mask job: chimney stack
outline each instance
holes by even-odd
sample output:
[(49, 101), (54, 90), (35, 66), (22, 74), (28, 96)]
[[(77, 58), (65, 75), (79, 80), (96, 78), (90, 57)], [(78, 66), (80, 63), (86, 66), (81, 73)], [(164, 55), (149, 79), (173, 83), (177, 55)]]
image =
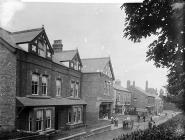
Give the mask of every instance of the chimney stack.
[(146, 82), (145, 91), (149, 90), (148, 89), (148, 79)]
[(63, 47), (62, 40), (54, 40), (54, 44), (52, 45), (53, 47), (54, 53), (61, 52), (63, 51)]
[(133, 81), (133, 87), (135, 87), (135, 81)]
[(127, 80), (127, 89), (131, 88), (130, 87), (130, 80)]

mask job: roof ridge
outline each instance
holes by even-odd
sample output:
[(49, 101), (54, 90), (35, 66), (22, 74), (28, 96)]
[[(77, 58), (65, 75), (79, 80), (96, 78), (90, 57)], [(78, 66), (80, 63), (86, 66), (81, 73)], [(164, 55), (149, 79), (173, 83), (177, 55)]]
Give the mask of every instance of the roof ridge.
[(43, 28), (36, 28), (32, 29), (22, 30), (21, 31), (11, 32), (11, 34), (16, 34), (28, 32), (36, 31), (43, 30)]
[(84, 58), (80, 59), (83, 60), (96, 59), (103, 59), (108, 58), (109, 59), (111, 57), (98, 57), (100, 58), (96, 57), (98, 58)]
[(61, 52), (73, 51), (78, 51), (75, 49), (73, 50), (64, 50)]
[(10, 34), (11, 32), (1, 27), (0, 28), (0, 29), (5, 31)]

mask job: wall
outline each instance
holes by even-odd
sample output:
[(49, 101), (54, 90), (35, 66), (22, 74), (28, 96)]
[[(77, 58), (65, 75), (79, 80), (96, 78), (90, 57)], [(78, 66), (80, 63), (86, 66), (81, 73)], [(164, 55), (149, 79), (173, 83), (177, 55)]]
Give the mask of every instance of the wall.
[[(22, 96), (31, 95), (31, 83), (32, 73), (35, 72), (39, 74), (40, 76), (40, 82), (41, 80), (41, 76), (44, 74), (48, 76), (48, 90), (47, 95), (51, 97), (56, 97), (56, 80), (57, 78), (61, 78), (62, 82), (62, 97), (66, 97), (70, 96), (70, 80), (73, 79), (80, 82), (81, 80), (81, 72), (78, 72), (74, 70), (68, 68), (55, 63), (50, 60), (40, 57), (34, 54), (28, 53), (22, 52), (24, 51), (19, 51), (17, 57), (17, 61), (18, 65), (17, 66), (17, 96)], [(39, 88), (39, 95), (42, 96), (41, 91)]]
[[(134, 88), (130, 88), (129, 90), (131, 90), (132, 94), (131, 99), (131, 103), (134, 107), (139, 108), (145, 109), (145, 108), (147, 104), (147, 100), (148, 102), (147, 97), (147, 96), (140, 91)], [(136, 102), (135, 103), (134, 98), (136, 98)]]
[(11, 47), (6, 44), (5, 43), (0, 41), (0, 131), (10, 131), (14, 129), (15, 121), (15, 104), (16, 86), (16, 58), (14, 53), (13, 55), (13, 52), (6, 48), (10, 47), (11, 49)]
[[(87, 102), (86, 115), (87, 115), (86, 118), (87, 122), (90, 121), (97, 121), (99, 117), (99, 107), (101, 103), (104, 100), (112, 101), (113, 102), (114, 95), (113, 91), (113, 87), (111, 83), (110, 94), (111, 95), (105, 95), (104, 92), (104, 86), (105, 80), (109, 81), (110, 80), (112, 82), (107, 76), (101, 73), (83, 73), (82, 76), (82, 99), (83, 99)], [(113, 108), (113, 105), (110, 107)]]

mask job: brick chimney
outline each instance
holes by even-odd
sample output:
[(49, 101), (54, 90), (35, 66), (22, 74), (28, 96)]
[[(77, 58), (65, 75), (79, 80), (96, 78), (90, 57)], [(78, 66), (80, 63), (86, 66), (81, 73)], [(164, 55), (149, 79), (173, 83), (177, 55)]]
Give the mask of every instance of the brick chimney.
[(127, 89), (131, 88), (130, 87), (130, 80), (127, 80)]
[(61, 52), (63, 51), (63, 47), (62, 40), (54, 40), (54, 44), (52, 45), (53, 47), (54, 53)]
[(145, 87), (145, 91), (149, 90), (148, 89), (148, 81), (147, 79)]
[(133, 87), (135, 87), (135, 81), (133, 81)]

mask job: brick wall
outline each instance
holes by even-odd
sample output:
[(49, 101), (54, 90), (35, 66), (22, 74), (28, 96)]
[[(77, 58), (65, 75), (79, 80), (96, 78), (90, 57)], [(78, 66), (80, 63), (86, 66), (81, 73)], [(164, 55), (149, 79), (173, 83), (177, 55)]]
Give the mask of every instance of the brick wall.
[(5, 46), (8, 44), (2, 44), (4, 43), (0, 42), (0, 131), (12, 131), (10, 130), (14, 129), (15, 121), (15, 104), (16, 86), (16, 58), (14, 54), (8, 49)]
[[(106, 99), (107, 100), (113, 100), (114, 98), (113, 88), (112, 84), (111, 87), (110, 91), (111, 91), (110, 95), (105, 95), (104, 92), (104, 86), (105, 80), (109, 81), (108, 77), (103, 74), (97, 73), (83, 73), (82, 76), (82, 99), (84, 99), (87, 103), (86, 113), (86, 117), (87, 123), (90, 121), (97, 121), (99, 118), (99, 107), (102, 101), (102, 100)], [(113, 106), (110, 107), (113, 108)]]
[[(41, 57), (37, 56), (33, 54), (26, 53), (21, 51), (19, 51), (17, 57), (17, 64), (18, 62), (17, 69), (17, 96), (22, 96), (31, 95), (31, 83), (32, 73), (38, 73), (40, 77), (40, 82), (41, 80), (41, 76), (43, 75), (47, 75), (48, 77), (48, 90), (47, 95), (51, 97), (56, 97), (56, 79), (60, 78), (62, 81), (62, 97), (66, 97), (70, 96), (70, 80), (72, 79), (76, 81), (81, 81), (81, 73), (63, 66), (57, 64), (51, 61)], [(39, 95), (43, 95), (41, 93), (41, 90), (39, 90)]]

